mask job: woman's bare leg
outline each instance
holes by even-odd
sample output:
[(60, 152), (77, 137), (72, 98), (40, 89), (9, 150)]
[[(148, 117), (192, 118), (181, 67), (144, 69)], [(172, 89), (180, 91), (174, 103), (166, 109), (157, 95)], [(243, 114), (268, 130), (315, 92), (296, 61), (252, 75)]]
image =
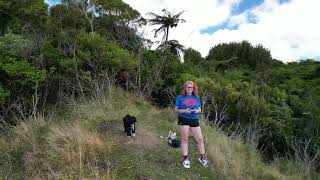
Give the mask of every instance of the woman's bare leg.
[(181, 140), (182, 154), (183, 156), (187, 156), (188, 154), (188, 144), (189, 134), (190, 126), (186, 125), (180, 125), (181, 135)]
[(205, 154), (205, 150), (203, 138), (202, 133), (200, 126), (196, 127), (191, 127), (191, 130), (195, 139), (197, 143), (198, 149), (200, 154)]

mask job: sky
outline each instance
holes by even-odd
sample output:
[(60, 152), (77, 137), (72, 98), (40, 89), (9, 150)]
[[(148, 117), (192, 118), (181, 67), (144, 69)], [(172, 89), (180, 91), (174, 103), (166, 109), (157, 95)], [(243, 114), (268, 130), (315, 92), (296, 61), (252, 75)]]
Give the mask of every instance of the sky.
[(51, 6), (52, 5), (58, 4), (62, 1), (60, 0), (45, 0), (45, 2)]
[[(320, 60), (320, 24), (317, 19), (320, 15), (319, 6), (320, 8), (320, 0), (200, 0), (196, 1), (192, 0), (122, 0), (141, 13), (142, 17), (149, 18), (146, 13), (151, 12), (162, 15), (161, 10), (164, 9), (175, 14), (185, 10), (181, 17), (187, 21), (170, 30), (168, 39), (174, 39), (187, 48), (190, 47), (200, 52), (203, 57), (207, 56), (210, 48), (220, 43), (239, 42), (243, 40), (247, 40), (253, 45), (262, 44), (265, 48), (269, 49), (273, 58), (286, 62), (310, 58)], [(159, 26), (151, 26), (147, 25), (138, 30), (143, 34), (143, 36), (154, 41), (161, 40), (161, 34), (155, 39), (153, 30)], [(45, 0), (50, 4), (58, 3), (60, 0)]]

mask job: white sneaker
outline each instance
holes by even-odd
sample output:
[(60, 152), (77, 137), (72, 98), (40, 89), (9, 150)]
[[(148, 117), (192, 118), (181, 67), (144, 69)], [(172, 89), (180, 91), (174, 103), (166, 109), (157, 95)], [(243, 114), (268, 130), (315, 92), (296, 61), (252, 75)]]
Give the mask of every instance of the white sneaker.
[(199, 157), (199, 161), (204, 167), (208, 167), (208, 160), (204, 159), (200, 159)]
[(190, 161), (187, 159), (183, 161), (183, 164), (184, 168), (189, 169), (190, 167)]

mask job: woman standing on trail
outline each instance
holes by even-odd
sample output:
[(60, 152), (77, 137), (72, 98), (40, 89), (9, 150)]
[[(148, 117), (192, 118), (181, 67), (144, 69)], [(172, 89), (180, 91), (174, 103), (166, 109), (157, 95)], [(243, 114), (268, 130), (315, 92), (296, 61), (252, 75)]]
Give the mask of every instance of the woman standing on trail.
[(204, 167), (208, 167), (208, 162), (205, 156), (205, 150), (203, 138), (201, 130), (199, 123), (199, 115), (201, 112), (201, 105), (198, 91), (198, 87), (195, 83), (191, 81), (187, 81), (182, 87), (181, 91), (181, 95), (177, 96), (175, 110), (178, 115), (178, 125), (180, 126), (181, 134), (181, 143), (183, 159), (183, 164), (184, 168), (190, 168), (190, 162), (188, 158), (188, 152), (189, 130), (191, 129), (197, 143), (197, 146), (200, 154), (199, 161)]

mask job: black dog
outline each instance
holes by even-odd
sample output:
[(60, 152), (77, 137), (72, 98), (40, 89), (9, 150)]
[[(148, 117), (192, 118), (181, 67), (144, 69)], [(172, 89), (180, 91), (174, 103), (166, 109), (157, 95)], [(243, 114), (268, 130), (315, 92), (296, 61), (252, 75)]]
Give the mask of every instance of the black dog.
[(131, 117), (128, 113), (123, 119), (124, 127), (126, 134), (127, 132), (127, 136), (129, 136), (134, 137), (135, 135), (135, 123), (137, 122), (136, 117), (132, 116)]

